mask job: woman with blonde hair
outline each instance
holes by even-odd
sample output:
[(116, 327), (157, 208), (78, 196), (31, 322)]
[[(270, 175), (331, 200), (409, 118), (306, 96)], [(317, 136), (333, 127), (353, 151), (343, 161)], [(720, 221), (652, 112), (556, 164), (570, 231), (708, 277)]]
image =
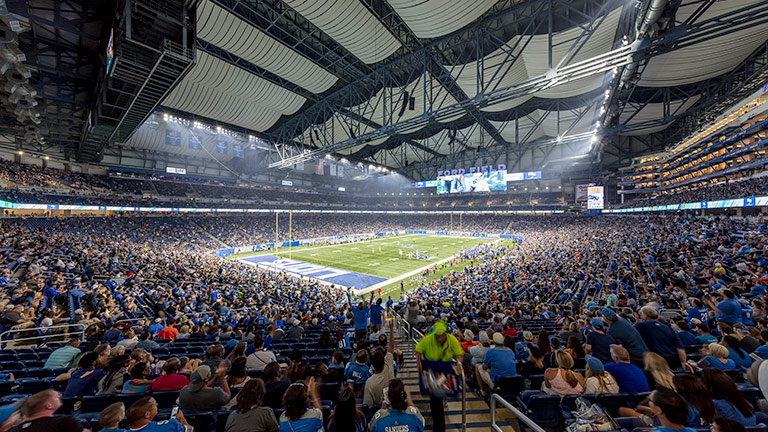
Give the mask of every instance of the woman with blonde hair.
[(664, 358), (657, 354), (652, 352), (646, 352), (643, 357), (644, 361), (644, 372), (650, 388), (651, 390), (663, 388), (674, 390), (673, 380), (674, 376), (671, 371), (668, 364)]
[(124, 355), (126, 350), (125, 346), (117, 345), (111, 349), (110, 358), (114, 358), (118, 356)]
[(563, 396), (573, 394), (579, 394), (583, 393), (585, 384), (583, 376), (579, 373), (573, 372), (574, 360), (568, 352), (560, 350), (554, 353), (555, 361), (558, 367), (547, 369), (544, 374), (544, 386), (543, 390), (549, 394)]
[(736, 367), (734, 360), (727, 358), (729, 355), (728, 349), (724, 346), (717, 343), (711, 343), (702, 350), (702, 353), (706, 356), (701, 360), (699, 361), (698, 365), (703, 368), (709, 367), (722, 370), (729, 369), (735, 369)]
[(590, 355), (585, 356), (586, 363), (585, 372), (586, 378), (584, 388), (584, 394), (591, 394), (595, 395), (604, 394), (615, 394), (619, 393), (619, 387), (615, 379), (609, 372), (605, 371), (603, 363), (598, 359)]

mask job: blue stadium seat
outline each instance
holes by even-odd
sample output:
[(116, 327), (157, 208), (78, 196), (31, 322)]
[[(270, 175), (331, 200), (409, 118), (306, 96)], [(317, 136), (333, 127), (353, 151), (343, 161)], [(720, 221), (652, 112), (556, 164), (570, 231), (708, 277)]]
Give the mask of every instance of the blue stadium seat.
[[(537, 394), (527, 395), (525, 403), (522, 395), (518, 400), (518, 404), (522, 410), (528, 417), (542, 428), (559, 430), (561, 417), (560, 396), (554, 395), (547, 395), (542, 392)], [(519, 420), (520, 430), (525, 430), (525, 425)]]
[(595, 401), (608, 411), (614, 417), (618, 416), (619, 408), (629, 406), (632, 399), (629, 393), (618, 393), (616, 394), (601, 394), (597, 396)]
[(108, 406), (116, 401), (115, 395), (87, 395), (82, 397), (80, 411), (83, 412), (99, 412)]
[(19, 392), (25, 393), (34, 394), (47, 389), (53, 388), (53, 381), (50, 379), (26, 378), (21, 378), (16, 381), (21, 385)]
[(509, 401), (515, 400), (520, 393), (525, 389), (523, 376), (518, 375), (516, 376), (504, 377), (500, 377), (496, 379), (493, 391), (496, 394)]
[(195, 432), (215, 432), (217, 425), (217, 417), (214, 413), (208, 412), (197, 412), (195, 413), (184, 413), (185, 418), (191, 426), (193, 426)]

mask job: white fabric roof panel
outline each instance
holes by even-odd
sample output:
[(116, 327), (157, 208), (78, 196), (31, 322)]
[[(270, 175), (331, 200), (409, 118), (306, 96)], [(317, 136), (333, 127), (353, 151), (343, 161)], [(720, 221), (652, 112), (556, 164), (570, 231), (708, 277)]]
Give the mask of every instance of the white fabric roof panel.
[(188, 75), (184, 77), (184, 82), (197, 83), (213, 88), (228, 95), (250, 100), (254, 104), (285, 114), (293, 114), (305, 103), (305, 98), (206, 53), (199, 50), (197, 62)]
[[(566, 131), (573, 123), (577, 117), (577, 113), (570, 111), (552, 111), (538, 110), (532, 111), (529, 115), (518, 120), (519, 130), (517, 139), (523, 140), (538, 121), (542, 122), (528, 139), (528, 142), (545, 137), (556, 137), (563, 134), (572, 135), (584, 133), (594, 130), (594, 120), (596, 108), (591, 108), (570, 130)], [(505, 140), (512, 143), (516, 143), (515, 128), (515, 121), (501, 122), (491, 121)]]
[[(546, 73), (548, 68), (548, 35), (535, 35), (532, 37), (514, 38), (508, 42), (506, 46), (498, 49), (484, 58), (484, 70), (482, 76), (485, 88), (504, 88)], [(593, 33), (579, 39), (583, 30), (577, 27), (553, 35), (552, 42), (553, 66), (557, 65), (577, 40), (581, 47), (575, 55), (571, 55), (565, 65), (589, 59), (609, 51), (612, 47), (621, 13), (621, 8), (617, 8), (609, 13), (595, 29)], [(581, 79), (533, 94), (503, 102), (483, 109), (490, 112), (507, 110), (520, 105), (535, 96), (545, 98), (563, 98), (583, 94), (601, 87), (603, 83), (603, 74)], [(451, 72), (459, 85), (471, 98), (477, 94), (478, 71), (473, 63), (465, 67), (455, 66)], [(514, 56), (518, 57), (511, 65), (507, 64)]]
[(249, 129), (260, 131), (265, 131), (275, 123), (281, 116), (279, 112), (258, 106), (251, 100), (228, 94), (216, 89), (208, 87), (202, 84), (184, 80), (171, 93), (163, 102), (165, 106), (203, 116)]
[(362, 61), (368, 64), (376, 63), (386, 58), (397, 50), (401, 45), (397, 40), (365, 6), (358, 0), (286, 0), (287, 4)]
[(464, 0), (460, 1), (452, 0), (386, 0), (418, 38), (433, 38), (448, 34), (460, 29), (473, 22), (494, 5), (498, 0)]
[[(664, 119), (664, 103), (649, 103), (642, 108), (636, 115), (629, 120), (628, 126), (649, 121)], [(670, 102), (670, 114), (673, 115), (684, 112), (699, 100), (701, 96), (694, 96), (683, 102), (679, 100)], [(623, 135), (644, 135), (661, 131), (670, 126), (670, 122), (664, 125), (653, 127), (649, 127), (621, 133)], [(621, 113), (620, 120), (622, 124), (626, 121), (636, 112), (628, 107)]]
[[(553, 35), (552, 40), (552, 49), (553, 67), (557, 65), (577, 40), (581, 48), (574, 56), (572, 52), (564, 65), (580, 62), (608, 52), (612, 49), (618, 26), (622, 8), (617, 8), (610, 12), (598, 26), (591, 35), (586, 35), (578, 40), (583, 31), (579, 26)], [(545, 74), (548, 68), (548, 37), (544, 35), (535, 35), (522, 54), (530, 78)], [(596, 89), (602, 87), (604, 77), (601, 73), (590, 77), (564, 84), (536, 93), (537, 97), (558, 99), (580, 95)]]
[[(651, 58), (640, 79), (639, 85), (650, 87), (663, 87), (683, 85), (698, 82), (730, 72), (750, 54), (768, 39), (768, 22), (738, 32), (732, 33)], [(696, 22), (698, 22), (751, 5), (755, 2), (751, 0), (718, 0), (711, 5)], [(676, 17), (677, 21), (685, 21), (700, 4), (696, 2), (681, 5)]]
[(197, 8), (197, 31), (200, 38), (232, 53), (246, 60), (314, 93), (321, 93), (329, 88), (337, 81), (336, 77), (319, 66), (306, 58), (210, 1), (204, 0)]

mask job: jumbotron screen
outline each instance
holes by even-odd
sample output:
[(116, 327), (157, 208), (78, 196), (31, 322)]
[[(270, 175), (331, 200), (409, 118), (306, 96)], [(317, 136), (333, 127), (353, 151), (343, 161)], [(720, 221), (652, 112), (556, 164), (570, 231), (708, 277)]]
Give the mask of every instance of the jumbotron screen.
[(500, 170), (498, 171), (490, 171), (442, 176), (437, 178), (437, 194), (456, 193), (479, 192), (506, 191), (506, 170)]

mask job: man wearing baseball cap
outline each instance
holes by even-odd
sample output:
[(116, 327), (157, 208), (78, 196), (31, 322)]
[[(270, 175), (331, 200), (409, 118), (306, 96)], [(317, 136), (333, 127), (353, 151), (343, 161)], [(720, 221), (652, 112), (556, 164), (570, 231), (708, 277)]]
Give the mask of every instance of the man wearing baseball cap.
[(615, 311), (606, 307), (599, 312), (603, 319), (604, 323), (608, 326), (607, 333), (615, 339), (616, 343), (622, 345), (630, 354), (632, 363), (641, 367), (643, 366), (643, 356), (649, 349), (639, 333), (629, 321), (617, 315)]
[(502, 377), (517, 376), (514, 351), (505, 346), (505, 336), (498, 332), (493, 334), (493, 338), (494, 346), (485, 353), (483, 364), (477, 366), (476, 371), (478, 379), (478, 384), (481, 390), (485, 390), (486, 385), (491, 390), (493, 390), (496, 379)]
[(605, 326), (603, 320), (600, 318), (593, 318), (590, 322), (593, 331), (587, 333), (585, 346), (586, 350), (592, 354), (595, 358), (604, 363), (611, 362), (610, 346), (618, 343), (613, 337), (605, 332)]
[[(202, 365), (193, 371), (190, 377), (190, 384), (181, 390), (178, 398), (180, 408), (186, 412), (202, 412), (217, 411), (230, 400), (230, 390), (226, 378), (226, 368), (218, 368), (213, 376), (210, 367)], [(217, 381), (221, 387), (212, 387)]]

